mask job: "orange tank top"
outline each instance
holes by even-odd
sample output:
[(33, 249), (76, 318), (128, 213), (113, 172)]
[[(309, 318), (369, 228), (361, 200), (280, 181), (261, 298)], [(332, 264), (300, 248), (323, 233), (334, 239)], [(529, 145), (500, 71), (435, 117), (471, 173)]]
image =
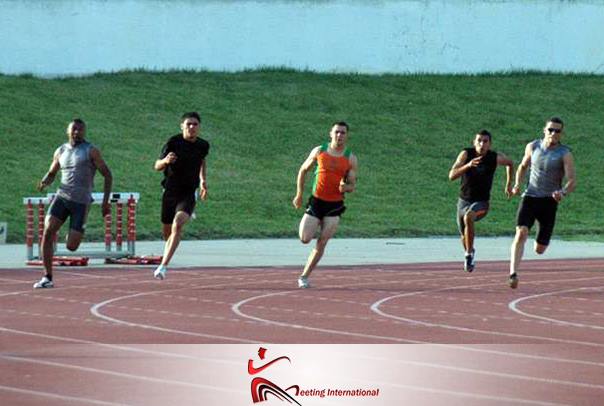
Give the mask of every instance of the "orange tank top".
[(320, 151), (317, 157), (317, 164), (313, 186), (313, 196), (325, 201), (342, 201), (345, 195), (339, 191), (339, 186), (340, 182), (346, 175), (351, 167), (349, 158), (352, 151), (345, 149), (343, 156), (332, 156), (327, 151), (329, 143), (324, 143), (321, 147)]

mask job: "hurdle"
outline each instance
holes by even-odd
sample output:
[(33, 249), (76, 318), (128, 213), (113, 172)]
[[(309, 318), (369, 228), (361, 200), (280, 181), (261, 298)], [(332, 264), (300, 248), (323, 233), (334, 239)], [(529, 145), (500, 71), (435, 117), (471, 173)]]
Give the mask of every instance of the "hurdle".
[[(89, 258), (100, 258), (109, 263), (118, 263), (122, 262), (130, 264), (148, 264), (157, 262), (157, 257), (136, 257), (136, 208), (140, 197), (140, 193), (128, 192), (110, 193), (111, 212), (104, 219), (104, 249), (98, 250), (85, 250), (73, 252), (57, 250), (57, 240), (54, 245), (55, 249), (54, 254), (56, 265), (86, 265)], [(26, 228), (25, 232), (27, 265), (41, 265), (41, 244), (47, 207), (51, 204), (56, 194), (50, 193), (45, 197), (26, 197), (22, 199), (26, 210)], [(93, 204), (102, 205), (103, 193), (92, 193)], [(116, 208), (115, 244), (113, 244), (112, 225), (114, 204)], [(123, 221), (124, 206), (126, 206), (126, 246), (124, 250)], [(37, 253), (35, 249), (35, 220), (37, 216)]]

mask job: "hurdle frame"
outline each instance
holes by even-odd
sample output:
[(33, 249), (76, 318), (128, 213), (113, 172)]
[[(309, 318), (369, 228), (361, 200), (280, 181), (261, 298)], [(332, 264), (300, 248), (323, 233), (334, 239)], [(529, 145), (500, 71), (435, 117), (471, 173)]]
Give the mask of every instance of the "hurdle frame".
[[(116, 259), (134, 257), (136, 253), (136, 208), (141, 195), (135, 192), (111, 192), (109, 199), (111, 210), (109, 214), (104, 217), (104, 250), (91, 250), (61, 251), (57, 250), (57, 241), (54, 242), (54, 256), (69, 257), (80, 257), (108, 259)], [(26, 253), (27, 261), (41, 260), (41, 243), (46, 215), (46, 207), (50, 206), (57, 193), (49, 193), (44, 197), (26, 197), (22, 199), (26, 209), (26, 227), (25, 231), (26, 243)], [(123, 217), (124, 203), (127, 211), (126, 224), (127, 235), (126, 240), (126, 250), (123, 249)], [(34, 220), (34, 207), (37, 207), (37, 221), (38, 231), (37, 242), (38, 248), (36, 256), (34, 248), (35, 243), (34, 232), (35, 227)], [(116, 205), (116, 237), (114, 247), (112, 234), (113, 204)], [(92, 193), (93, 200), (91, 204), (102, 204), (104, 193)]]

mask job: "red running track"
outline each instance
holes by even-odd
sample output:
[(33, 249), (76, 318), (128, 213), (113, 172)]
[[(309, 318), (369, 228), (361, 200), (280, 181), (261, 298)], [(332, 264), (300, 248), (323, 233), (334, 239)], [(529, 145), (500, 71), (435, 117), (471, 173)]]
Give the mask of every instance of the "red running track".
[[(507, 262), (481, 262), (473, 275), (462, 272), (458, 263), (320, 267), (311, 278), (313, 289), (296, 289), (297, 267), (240, 268), (192, 268), (170, 271), (165, 281), (154, 280), (149, 269), (116, 268), (57, 270), (54, 289), (32, 291), (31, 284), (40, 277), (38, 271), (19, 269), (0, 271), (0, 401), (1, 405), (68, 404), (165, 404), (169, 401), (156, 389), (166, 383), (191, 390), (191, 399), (199, 399), (199, 391), (208, 397), (204, 404), (223, 404), (228, 385), (206, 387), (177, 378), (167, 379), (151, 359), (146, 367), (133, 368), (132, 358), (139, 362), (142, 354), (171, 358), (174, 354), (158, 344), (250, 344), (252, 349), (262, 345), (298, 344), (434, 344), (447, 354), (427, 362), (428, 355), (411, 361), (407, 349), (429, 348), (418, 346), (392, 346), (393, 359), (375, 357), (374, 363), (403, 362), (433, 377), (444, 374), (440, 381), (424, 383), (378, 380), (393, 393), (415, 393), (422, 404), (604, 404), (604, 259), (553, 261), (524, 261), (518, 290), (507, 287)], [(144, 394), (137, 398), (131, 394), (129, 380), (135, 380)], [(78, 381), (84, 375), (103, 375), (103, 381), (91, 380)], [(95, 394), (94, 387), (111, 386), (111, 393)], [(101, 368), (89, 358), (93, 356), (108, 360)], [(162, 349), (147, 353), (146, 343)], [(236, 362), (223, 355), (224, 363)], [(454, 378), (466, 375), (462, 383)], [(348, 347), (325, 346), (334, 350)]]

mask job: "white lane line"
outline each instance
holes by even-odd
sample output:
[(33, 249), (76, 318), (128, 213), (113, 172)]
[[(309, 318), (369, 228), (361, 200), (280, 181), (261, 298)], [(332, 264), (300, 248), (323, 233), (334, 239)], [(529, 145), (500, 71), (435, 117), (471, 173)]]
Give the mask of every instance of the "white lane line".
[(120, 403), (116, 403), (91, 399), (86, 398), (69, 396), (56, 394), (48, 392), (38, 391), (11, 387), (0, 385), (0, 391), (7, 391), (21, 394), (30, 395), (61, 400), (62, 401), (76, 402), (85, 403), (102, 406), (131, 406), (130, 404)]
[(19, 295), (29, 293), (33, 290), (33, 288), (26, 291), (20, 291), (4, 293), (0, 294), (0, 297), (16, 295)]
[[(569, 340), (557, 338), (522, 334), (501, 332), (490, 330), (483, 330), (457, 326), (441, 323), (432, 323), (403, 317), (390, 314), (380, 310), (380, 306), (386, 302), (394, 299), (435, 292), (481, 287), (493, 285), (492, 282), (488, 284), (459, 286), (436, 289), (431, 291), (412, 292), (394, 295), (381, 299), (373, 303), (370, 308), (374, 312), (384, 317), (412, 324), (430, 327), (454, 330), (459, 331), (489, 335), (530, 339), (559, 343), (590, 346), (595, 347), (604, 347), (604, 343), (598, 343), (574, 340)], [(604, 278), (604, 276), (599, 277), (559, 280), (559, 282), (582, 281)]]
[(518, 304), (524, 301), (541, 297), (554, 295), (562, 293), (575, 292), (585, 290), (600, 290), (604, 289), (603, 285), (598, 287), (586, 287), (562, 290), (527, 296), (514, 300), (508, 304), (508, 308), (513, 311), (526, 317), (552, 322), (552, 323), (570, 326), (582, 328), (586, 328), (598, 330), (604, 330), (604, 326), (572, 322), (541, 316), (523, 311), (518, 308)]
[(222, 340), (227, 341), (233, 341), (239, 343), (252, 343), (256, 344), (261, 342), (236, 337), (207, 334), (168, 328), (146, 324), (130, 322), (107, 316), (101, 313), (100, 310), (103, 306), (123, 300), (132, 298), (177, 291), (188, 290), (199, 288), (213, 288), (217, 287), (228, 286), (228, 284), (220, 284), (218, 285), (204, 285), (190, 286), (183, 288), (169, 289), (150, 292), (146, 292), (128, 295), (112, 298), (96, 304), (90, 307), (90, 312), (95, 316), (104, 320), (121, 325), (176, 334)]
[(139, 354), (170, 357), (174, 358), (216, 363), (236, 366), (240, 367), (242, 363), (232, 361), (193, 356), (177, 353), (168, 352), (125, 346), (127, 345), (110, 344), (94, 341), (67, 337), (63, 337), (40, 333), (31, 332), (7, 328), (0, 326), (0, 331), (7, 333), (22, 335), (41, 338), (48, 340), (53, 340), (71, 343), (91, 345), (120, 351), (133, 352)]
[(8, 355), (0, 355), (0, 358), (12, 361), (26, 363), (31, 363), (40, 365), (70, 369), (83, 372), (87, 372), (124, 378), (143, 381), (163, 385), (167, 384), (192, 388), (206, 390), (211, 390), (230, 393), (248, 393), (246, 391), (223, 387), (179, 381), (168, 379), (164, 377), (160, 378), (156, 378), (147, 376), (137, 375), (109, 370), (82, 366), (51, 361), (45, 361), (37, 359), (12, 356)]
[(288, 328), (301, 329), (325, 333), (356, 337), (383, 340), (404, 343), (419, 343), (418, 341), (410, 340), (394, 337), (351, 332), (347, 331), (327, 329), (282, 322), (275, 321), (261, 318), (243, 313), (240, 309), (245, 304), (254, 300), (281, 295), (286, 295), (289, 291), (282, 291), (284, 292), (279, 292), (256, 296), (245, 299), (232, 305), (231, 308), (234, 313), (241, 317), (261, 322)]
[[(555, 357), (551, 357), (528, 354), (501, 351), (470, 347), (462, 345), (446, 344), (439, 344), (428, 341), (411, 340), (388, 336), (379, 336), (336, 330), (316, 328), (309, 326), (295, 325), (291, 323), (280, 322), (249, 315), (241, 311), (242, 306), (252, 301), (263, 298), (297, 292), (297, 291), (285, 291), (250, 297), (232, 305), (232, 310), (238, 315), (242, 317), (261, 322), (288, 328), (301, 329), (341, 335), (345, 335), (366, 338), (376, 338), (382, 340), (407, 343), (416, 344), (431, 344), (446, 348), (458, 350), (491, 354), (508, 358), (510, 357), (560, 363), (582, 365), (600, 367), (604, 367), (604, 363)], [(410, 292), (408, 295), (420, 294), (433, 292), (431, 291)], [(450, 287), (442, 290), (454, 289)]]

